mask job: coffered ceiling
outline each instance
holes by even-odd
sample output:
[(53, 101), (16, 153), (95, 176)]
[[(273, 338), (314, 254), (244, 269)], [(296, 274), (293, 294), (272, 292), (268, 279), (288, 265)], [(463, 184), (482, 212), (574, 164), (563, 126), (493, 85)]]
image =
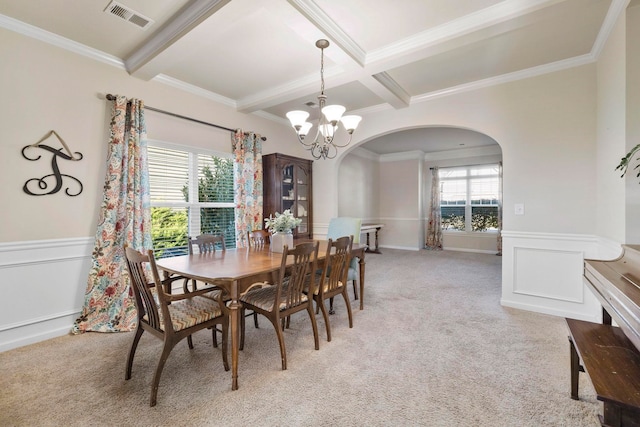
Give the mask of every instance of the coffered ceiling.
[(348, 113), (383, 108), (399, 109), (435, 96), (552, 71), (594, 61), (613, 21), (629, 0), (227, 0), (118, 0), (119, 5), (152, 22), (144, 29), (105, 10), (112, 0), (50, 0), (44, 1), (0, 0), (0, 25), (83, 48), (91, 54), (124, 66), (131, 75), (141, 79), (154, 79), (198, 93), (229, 105), (238, 110), (284, 121), (285, 113), (293, 109), (305, 109), (316, 115), (306, 104), (316, 102), (320, 87), (320, 50), (314, 46), (317, 39), (326, 38), (332, 43), (325, 51), (326, 93), (330, 102), (346, 105)]

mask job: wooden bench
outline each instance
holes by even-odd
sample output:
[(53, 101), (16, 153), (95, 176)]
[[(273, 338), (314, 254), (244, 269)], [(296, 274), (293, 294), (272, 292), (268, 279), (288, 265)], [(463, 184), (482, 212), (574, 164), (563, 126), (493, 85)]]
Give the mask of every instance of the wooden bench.
[(566, 319), (570, 334), (569, 338), (571, 351), (571, 398), (578, 401), (578, 378), (580, 370), (587, 373), (594, 387), (598, 400), (603, 401), (604, 409), (600, 421), (603, 426), (640, 426), (640, 353), (619, 327), (571, 319)]

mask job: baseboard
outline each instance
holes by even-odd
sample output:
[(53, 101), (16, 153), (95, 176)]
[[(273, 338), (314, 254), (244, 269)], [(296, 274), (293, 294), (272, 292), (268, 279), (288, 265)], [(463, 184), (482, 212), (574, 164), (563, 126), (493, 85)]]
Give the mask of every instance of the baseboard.
[(397, 249), (399, 250), (418, 251), (421, 249), (414, 247), (397, 246), (387, 245), (379, 245), (379, 248)]
[(32, 320), (24, 323), (5, 326), (0, 332), (0, 352), (1, 352), (70, 334), (72, 325), (79, 316), (81, 311), (68, 313), (64, 313), (59, 315), (54, 315)]
[(529, 311), (560, 317), (570, 318), (598, 323), (600, 323), (602, 319), (597, 316), (586, 314), (582, 312), (563, 309), (554, 309), (546, 306), (529, 304), (507, 300), (503, 298), (500, 302), (502, 306), (507, 307)]
[(447, 247), (443, 247), (443, 250), (450, 251), (466, 252), (475, 253), (489, 254), (493, 255), (497, 254), (497, 250), (485, 250), (473, 249), (463, 248)]

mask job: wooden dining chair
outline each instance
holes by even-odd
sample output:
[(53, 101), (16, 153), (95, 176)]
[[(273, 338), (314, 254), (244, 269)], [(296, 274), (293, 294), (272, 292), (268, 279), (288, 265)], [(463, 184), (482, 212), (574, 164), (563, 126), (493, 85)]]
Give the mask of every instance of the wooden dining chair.
[(322, 271), (317, 277), (315, 289), (311, 294), (309, 289), (307, 291), (313, 298), (322, 312), (325, 323), (327, 337), (327, 341), (331, 341), (331, 331), (329, 318), (330, 310), (329, 313), (324, 303), (325, 299), (330, 299), (332, 303), (335, 296), (342, 295), (347, 309), (349, 324), (349, 328), (353, 328), (353, 322), (352, 311), (347, 290), (347, 280), (353, 242), (353, 236), (344, 236), (335, 240), (329, 239), (327, 249), (324, 265)]
[[(196, 251), (193, 249), (197, 248), (197, 252), (201, 254), (216, 252), (218, 246), (222, 251), (226, 251), (226, 245), (224, 240), (224, 236), (220, 235), (207, 234), (203, 234), (196, 237), (188, 236), (188, 243), (189, 255), (193, 255)], [(185, 293), (189, 292), (188, 285), (189, 280), (186, 279), (183, 286)], [(191, 280), (193, 291), (197, 290), (197, 281), (194, 279)]]
[[(270, 234), (268, 230), (256, 229), (247, 232), (247, 243), (251, 249), (263, 249), (266, 245), (270, 243)], [(241, 327), (244, 327), (244, 322), (246, 317), (252, 316), (254, 321), (255, 328), (259, 328), (258, 316), (256, 312), (248, 313), (241, 317)], [(270, 285), (270, 283), (266, 282), (260, 282), (265, 286)]]
[(265, 245), (270, 243), (270, 233), (266, 230), (258, 229), (256, 230), (252, 230), (247, 232), (247, 241), (250, 248), (260, 249), (264, 247)]
[[(172, 295), (165, 292), (162, 285), (152, 249), (145, 254), (125, 246), (125, 256), (131, 285), (136, 303), (138, 323), (127, 361), (125, 379), (131, 379), (133, 361), (137, 346), (143, 333), (147, 331), (164, 342), (162, 351), (151, 386), (150, 406), (155, 406), (160, 378), (166, 361), (173, 347), (181, 340), (200, 330), (221, 325), (223, 333), (222, 340), (222, 357), (225, 370), (229, 370), (227, 355), (227, 342), (229, 323), (229, 312), (222, 299), (222, 292), (216, 300), (201, 296), (210, 290), (205, 288), (185, 294)], [(147, 273), (151, 272), (152, 280), (148, 281)], [(191, 340), (188, 347), (193, 348)]]
[[(317, 326), (313, 309), (313, 299), (304, 293), (305, 285), (313, 292), (315, 288), (315, 274), (311, 275), (310, 283), (306, 280), (310, 273), (316, 271), (319, 244), (317, 241), (298, 244), (295, 248), (290, 249), (285, 244), (282, 256), (281, 266), (275, 277), (275, 285), (255, 289), (251, 289), (239, 298), (243, 305), (242, 310), (250, 309), (266, 317), (273, 325), (278, 339), (281, 355), (282, 369), (287, 370), (285, 342), (283, 334), (285, 319), (297, 312), (306, 310), (311, 322), (314, 336), (315, 350), (319, 350), (319, 343)], [(241, 333), (240, 350), (244, 345), (245, 328), (241, 326)], [(293, 257), (293, 265), (287, 265), (287, 257)]]

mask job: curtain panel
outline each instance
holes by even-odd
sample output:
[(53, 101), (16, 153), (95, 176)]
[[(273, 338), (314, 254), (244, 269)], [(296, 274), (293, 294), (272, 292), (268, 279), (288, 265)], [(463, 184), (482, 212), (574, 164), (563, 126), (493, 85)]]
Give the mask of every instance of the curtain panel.
[(427, 228), (426, 243), (426, 248), (433, 250), (442, 250), (443, 246), (443, 240), (441, 224), (440, 193), (439, 171), (438, 167), (432, 167), (432, 177), (430, 202), (429, 219)]
[(232, 135), (232, 145), (234, 157), (234, 181), (235, 193), (234, 197), (235, 209), (236, 241), (237, 247), (246, 247), (247, 232), (256, 229), (263, 229), (263, 178), (262, 155), (262, 139), (260, 135), (251, 132), (245, 133), (239, 129)]
[(91, 265), (82, 313), (71, 329), (73, 333), (81, 333), (86, 331), (115, 332), (134, 330), (137, 322), (135, 302), (130, 288), (123, 248), (125, 244), (137, 250), (152, 249), (146, 131), (143, 101), (134, 99), (128, 101), (124, 96), (116, 96), (113, 106), (110, 128), (110, 139), (108, 144), (107, 167)]

